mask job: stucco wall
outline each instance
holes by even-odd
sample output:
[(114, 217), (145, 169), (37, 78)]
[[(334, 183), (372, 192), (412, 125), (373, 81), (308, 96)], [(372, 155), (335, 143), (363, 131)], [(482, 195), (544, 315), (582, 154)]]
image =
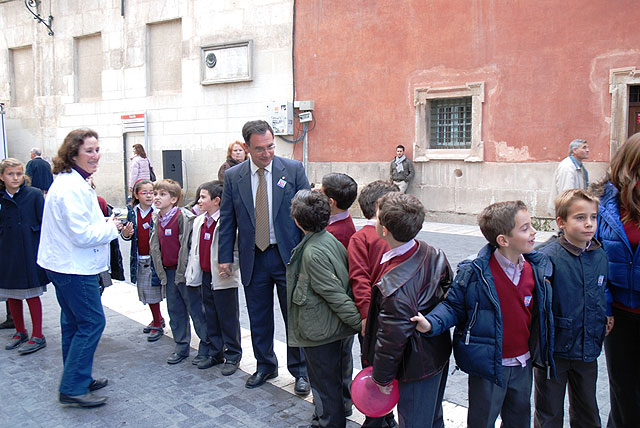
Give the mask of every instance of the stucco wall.
[[(292, 99), (292, 65), (291, 61), (293, 1), (289, 0), (129, 0), (125, 1), (125, 14), (121, 17), (120, 0), (75, 0), (51, 2), (55, 36), (49, 37), (44, 26), (35, 22), (21, 1), (0, 2), (0, 101), (7, 104), (6, 120), (9, 155), (27, 162), (29, 149), (34, 146), (42, 147), (47, 157), (53, 157), (65, 135), (76, 127), (92, 127), (99, 133), (102, 153), (101, 165), (95, 179), (99, 192), (114, 204), (122, 204), (124, 171), (121, 115), (147, 111), (149, 123), (149, 154), (158, 176), (162, 176), (162, 149), (181, 149), (188, 177), (188, 195), (192, 194), (201, 182), (217, 178), (217, 169), (225, 159), (227, 144), (241, 137), (241, 128), (245, 121), (265, 117), (267, 101)], [(178, 59), (181, 64), (180, 90), (151, 96), (148, 85), (147, 24), (181, 19), (182, 45), (179, 51), (166, 51), (167, 59)], [(200, 46), (253, 39), (253, 81), (204, 86), (200, 84)], [(77, 103), (74, 60), (74, 38), (101, 33), (102, 75), (102, 97), (97, 101)], [(34, 101), (32, 106), (12, 106), (9, 49), (33, 45), (34, 69)], [(278, 141), (278, 154), (291, 156), (291, 145)], [(142, 142), (141, 135), (131, 134), (127, 142), (127, 153), (132, 144)], [(42, 13), (48, 16), (50, 0), (43, 0)]]

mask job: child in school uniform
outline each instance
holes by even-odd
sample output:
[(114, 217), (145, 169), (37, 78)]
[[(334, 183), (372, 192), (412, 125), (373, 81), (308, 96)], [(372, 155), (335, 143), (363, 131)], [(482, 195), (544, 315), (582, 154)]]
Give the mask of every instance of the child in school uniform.
[(193, 365), (207, 364), (211, 355), (211, 345), (208, 341), (200, 291), (200, 287), (187, 287), (185, 276), (191, 238), (193, 215), (189, 210), (177, 207), (182, 195), (180, 185), (173, 180), (167, 179), (154, 183), (154, 207), (158, 210), (153, 215), (154, 226), (150, 240), (150, 250), (155, 269), (162, 285), (166, 287), (167, 306), (170, 319), (170, 325), (176, 346), (174, 351), (167, 359), (168, 364), (178, 364), (190, 355), (190, 330), (189, 315), (200, 340), (197, 356), (192, 361)]
[(293, 198), (291, 204), (291, 216), (305, 235), (303, 240), (293, 249), (291, 259), (286, 268), (288, 323), (288, 342), (290, 346), (301, 346), (304, 350), (310, 381), (314, 396), (316, 421), (311, 426), (343, 428), (347, 425), (343, 397), (343, 362), (344, 348), (351, 348), (353, 337), (361, 328), (361, 319), (352, 297), (348, 281), (347, 255), (344, 246), (325, 229), (329, 219), (330, 210), (328, 198), (320, 193), (300, 189)]
[(331, 173), (325, 175), (322, 179), (322, 183), (321, 192), (327, 196), (330, 202), (331, 212), (329, 223), (325, 229), (334, 236), (348, 249), (349, 240), (356, 230), (351, 216), (348, 210), (356, 199), (357, 195), (357, 184), (350, 176), (340, 173)]
[[(13, 158), (7, 158), (0, 162), (0, 228), (2, 232), (0, 245), (0, 300), (7, 300), (15, 325), (16, 331), (5, 346), (6, 351), (18, 348), (18, 354), (29, 354), (46, 347), (46, 341), (42, 331), (42, 309), (40, 297), (46, 289), (47, 280), (45, 272), (36, 262), (39, 243), (44, 203), (44, 199), (41, 191), (25, 184), (24, 168), (21, 162)], [(26, 300), (32, 318), (32, 335), (29, 339), (24, 321), (22, 300)]]
[(410, 319), (414, 313), (427, 312), (438, 304), (444, 297), (453, 276), (450, 266), (443, 251), (415, 239), (422, 226), (425, 215), (424, 206), (416, 197), (398, 192), (384, 194), (378, 201), (376, 229), (379, 237), (388, 243), (390, 250), (384, 254), (380, 262), (385, 265), (381, 276), (373, 288), (363, 343), (363, 359), (373, 367), (372, 378), (383, 393), (390, 393), (389, 386), (397, 378), (400, 397), (397, 407), (400, 428), (427, 428), (444, 426), (442, 403), (451, 348), (451, 340), (448, 330), (428, 338), (416, 334), (414, 324)]
[(208, 340), (211, 345), (212, 357), (209, 364), (199, 364), (198, 368), (204, 369), (223, 362), (221, 374), (226, 376), (231, 375), (237, 370), (242, 356), (241, 339), (241, 331), (239, 321), (239, 307), (238, 288), (240, 283), (237, 254), (235, 254), (231, 274), (228, 278), (221, 278), (218, 271), (218, 242), (220, 214), (220, 205), (223, 189), (222, 181), (212, 181), (201, 184), (197, 201), (200, 214), (193, 220), (192, 242), (186, 274), (186, 282), (189, 287), (199, 287), (201, 291), (207, 329)]
[(607, 286), (607, 257), (599, 242), (594, 237), (597, 228), (598, 198), (582, 189), (574, 189), (566, 191), (555, 199), (556, 219), (560, 233), (557, 240), (541, 249), (549, 258), (553, 266), (552, 287), (552, 307), (555, 327), (554, 358), (556, 369), (556, 378), (547, 379), (545, 371), (534, 367), (535, 387), (535, 426), (545, 428), (562, 427), (564, 422), (564, 399), (568, 382), (570, 423), (571, 427), (591, 428), (600, 427), (601, 423), (596, 396), (596, 384), (598, 372), (597, 359), (601, 352), (604, 338), (614, 326)]
[(493, 204), (485, 208), (478, 217), (479, 226), (488, 243), (474, 260), (466, 260), (459, 264), (457, 274), (445, 300), (425, 316), (423, 311), (410, 319), (418, 322), (416, 328), (427, 336), (447, 333), (452, 326), (456, 326), (453, 338), (453, 345), (457, 366), (469, 374), (468, 385), (469, 406), (467, 420), (468, 427), (492, 428), (499, 414), (505, 427), (529, 427), (531, 418), (530, 402), (534, 364), (543, 367), (547, 377), (553, 376), (553, 318), (551, 310), (551, 289), (548, 277), (553, 269), (546, 255), (533, 251), (535, 234), (526, 205), (521, 201), (508, 201)]
[[(388, 181), (378, 180), (365, 185), (358, 198), (358, 203), (363, 214), (367, 220), (366, 224), (351, 236), (347, 249), (349, 265), (349, 276), (355, 302), (363, 320), (363, 331), (366, 324), (370, 304), (372, 287), (381, 275), (384, 265), (379, 263), (383, 254), (390, 250), (389, 244), (378, 236), (376, 229), (376, 212), (378, 199), (388, 193), (400, 191), (398, 186)], [(393, 428), (398, 425), (392, 412), (381, 418), (366, 417), (362, 428)], [(359, 333), (358, 337), (361, 348), (363, 335)], [(363, 368), (367, 366), (365, 362), (361, 360)]]
[(160, 309), (160, 302), (165, 298), (165, 287), (162, 286), (154, 268), (150, 253), (150, 237), (154, 225), (152, 217), (153, 211), (153, 183), (149, 180), (140, 180), (133, 185), (131, 205), (128, 209), (126, 225), (121, 232), (123, 239), (131, 240), (130, 261), (130, 268), (131, 282), (137, 286), (139, 300), (144, 304), (148, 304), (153, 318), (150, 324), (143, 328), (143, 333), (149, 333), (146, 339), (150, 342), (157, 341), (164, 333), (165, 322)]

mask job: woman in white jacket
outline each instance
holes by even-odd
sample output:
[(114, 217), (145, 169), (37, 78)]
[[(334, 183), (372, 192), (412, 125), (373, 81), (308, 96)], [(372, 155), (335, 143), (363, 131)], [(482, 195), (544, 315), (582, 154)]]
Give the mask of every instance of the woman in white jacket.
[(99, 207), (97, 197), (87, 180), (97, 169), (100, 156), (97, 132), (86, 129), (77, 129), (67, 135), (54, 160), (54, 174), (58, 174), (50, 189), (45, 202), (37, 263), (46, 270), (49, 280), (54, 284), (61, 311), (62, 352), (64, 369), (59, 389), (59, 400), (62, 404), (92, 407), (106, 403), (106, 397), (95, 396), (92, 392), (107, 385), (107, 379), (94, 379), (91, 374), (94, 354), (105, 325), (105, 318), (101, 302), (98, 274), (108, 269), (109, 251), (109, 242), (117, 238), (121, 223), (114, 218), (106, 220)]
[(133, 151), (134, 155), (131, 159), (129, 181), (129, 191), (131, 192), (136, 182), (143, 179), (150, 180), (150, 172), (152, 167), (150, 161), (147, 157), (144, 147), (140, 144), (133, 144)]

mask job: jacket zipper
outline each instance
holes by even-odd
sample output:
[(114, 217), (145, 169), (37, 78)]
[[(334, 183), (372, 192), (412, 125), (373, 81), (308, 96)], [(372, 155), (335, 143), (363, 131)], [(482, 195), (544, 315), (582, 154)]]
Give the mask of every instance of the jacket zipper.
[(470, 332), (476, 321), (477, 317), (477, 313), (479, 302), (476, 302), (475, 305), (474, 312), (466, 332), (465, 341), (465, 345), (469, 345), (470, 339)]

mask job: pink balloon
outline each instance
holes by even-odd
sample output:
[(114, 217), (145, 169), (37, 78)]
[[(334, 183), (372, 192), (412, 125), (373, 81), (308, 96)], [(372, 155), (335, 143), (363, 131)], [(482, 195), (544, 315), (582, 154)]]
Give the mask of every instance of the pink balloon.
[(391, 384), (392, 388), (391, 393), (387, 395), (381, 392), (377, 385), (373, 380), (372, 375), (373, 367), (369, 366), (359, 372), (354, 379), (351, 386), (351, 397), (354, 404), (359, 411), (365, 415), (371, 417), (381, 417), (388, 414), (398, 402), (399, 398), (399, 393), (398, 382), (395, 378)]

